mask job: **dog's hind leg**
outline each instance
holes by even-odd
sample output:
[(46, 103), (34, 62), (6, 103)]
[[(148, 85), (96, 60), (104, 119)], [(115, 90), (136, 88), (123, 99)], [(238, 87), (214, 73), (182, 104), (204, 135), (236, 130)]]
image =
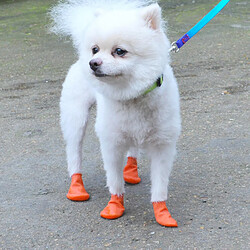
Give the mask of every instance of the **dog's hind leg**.
[(76, 201), (81, 201), (89, 199), (89, 195), (86, 191), (83, 184), (82, 177), (82, 143), (86, 128), (88, 119), (89, 111), (90, 107), (94, 104), (95, 100), (95, 96), (89, 87), (88, 87), (81, 70), (79, 63), (76, 63), (71, 67), (64, 83), (60, 102), (61, 118), (61, 126), (65, 141), (66, 141), (66, 149), (68, 168), (69, 175), (71, 176), (71, 185), (67, 197), (68, 199)]
[(137, 159), (138, 157), (138, 149), (134, 147), (131, 147), (128, 152), (127, 155), (127, 163), (125, 167), (124, 166), (123, 174), (125, 182), (129, 183), (130, 184), (136, 184), (140, 183), (141, 179), (138, 175)]
[(172, 142), (167, 145), (163, 147), (154, 148), (150, 149), (151, 157), (151, 180), (152, 184), (151, 191), (151, 200), (153, 205), (155, 217), (157, 222), (161, 225), (169, 227), (178, 227), (177, 223), (171, 216), (166, 206), (166, 202), (168, 193), (168, 188), (169, 178), (171, 171), (175, 155), (176, 149), (176, 142)]

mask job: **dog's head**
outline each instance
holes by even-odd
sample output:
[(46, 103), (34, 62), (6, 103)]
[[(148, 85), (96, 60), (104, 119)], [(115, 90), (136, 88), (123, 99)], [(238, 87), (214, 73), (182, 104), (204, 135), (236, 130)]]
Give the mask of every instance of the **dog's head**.
[(161, 16), (161, 9), (157, 3), (144, 7), (130, 8), (124, 9), (122, 4), (116, 8), (111, 10), (105, 9), (95, 9), (92, 17), (88, 24), (84, 29), (84, 33), (76, 32), (77, 26), (76, 22), (71, 32), (79, 53), (80, 60), (83, 66), (83, 70), (89, 73), (88, 76), (90, 84), (94, 86), (100, 93), (114, 99), (123, 100), (134, 98), (140, 95), (154, 83), (163, 72), (165, 67), (168, 62), (168, 52), (170, 44), (163, 31), (163, 22)]

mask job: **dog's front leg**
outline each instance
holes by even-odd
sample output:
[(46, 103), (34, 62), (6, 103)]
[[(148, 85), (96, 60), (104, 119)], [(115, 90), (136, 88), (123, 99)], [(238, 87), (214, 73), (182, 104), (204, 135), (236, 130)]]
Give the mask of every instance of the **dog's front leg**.
[(104, 163), (104, 167), (106, 171), (107, 181), (107, 185), (111, 194), (111, 199), (108, 204), (101, 213), (101, 217), (108, 219), (115, 219), (121, 217), (123, 214), (125, 209), (124, 206), (124, 191), (125, 193), (124, 185), (123, 172), (123, 168), (124, 148), (120, 146), (115, 145), (115, 143), (104, 141), (101, 140), (101, 149)]
[(61, 126), (64, 137), (66, 144), (66, 149), (68, 168), (69, 175), (71, 176), (71, 183), (69, 191), (67, 195), (68, 199), (76, 201), (83, 201), (89, 199), (89, 195), (86, 191), (83, 184), (82, 177), (82, 142), (85, 132), (88, 120), (89, 109), (95, 101), (95, 98), (93, 93), (89, 87), (81, 72), (79, 63), (72, 66), (68, 74), (64, 83), (60, 102), (61, 120)]
[(178, 227), (177, 223), (171, 216), (166, 206), (166, 202), (168, 194), (168, 188), (169, 178), (171, 171), (176, 151), (176, 142), (172, 142), (164, 146), (153, 148), (149, 150), (151, 154), (151, 180), (152, 184), (151, 191), (151, 200), (153, 205), (155, 217), (157, 222), (161, 225), (169, 227)]

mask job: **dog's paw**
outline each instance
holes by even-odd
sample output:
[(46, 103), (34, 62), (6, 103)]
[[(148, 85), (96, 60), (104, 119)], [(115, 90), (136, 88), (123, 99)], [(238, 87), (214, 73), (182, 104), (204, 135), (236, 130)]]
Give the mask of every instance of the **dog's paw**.
[(82, 179), (82, 174), (78, 173), (73, 175), (72, 174), (71, 180), (71, 184), (69, 190), (67, 194), (67, 198), (73, 201), (84, 201), (88, 200), (90, 196), (85, 189), (84, 186)]
[(167, 208), (166, 205), (165, 201), (161, 201), (163, 202), (153, 202), (153, 205), (155, 217), (157, 222), (161, 225), (167, 227), (178, 227), (178, 225), (175, 219), (172, 218), (170, 213)]
[(116, 219), (122, 216), (125, 210), (124, 205), (124, 200), (123, 196), (111, 195), (111, 199), (108, 204), (103, 210), (100, 214), (101, 216), (102, 217), (106, 219)]
[(128, 157), (127, 165), (125, 167), (123, 171), (123, 175), (125, 182), (129, 183), (130, 184), (136, 184), (140, 183), (141, 179), (138, 175), (137, 162), (136, 158), (130, 157)]

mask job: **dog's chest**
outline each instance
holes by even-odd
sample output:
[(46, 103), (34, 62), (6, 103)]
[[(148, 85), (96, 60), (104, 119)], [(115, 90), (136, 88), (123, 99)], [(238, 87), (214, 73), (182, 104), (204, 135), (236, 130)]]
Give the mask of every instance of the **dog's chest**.
[(129, 139), (132, 139), (136, 141), (140, 144), (144, 141), (148, 139), (153, 136), (154, 132), (155, 123), (157, 123), (157, 121), (152, 117), (157, 111), (153, 112), (153, 110), (148, 108), (147, 106), (139, 105), (135, 105), (131, 104), (131, 105), (122, 106), (120, 110), (117, 110), (119, 115), (120, 125), (120, 130), (123, 136)]
[(133, 143), (133, 144), (142, 145), (142, 144), (154, 141), (158, 138), (159, 131), (160, 115), (159, 108), (157, 104), (147, 102), (146, 100), (138, 101), (131, 101), (123, 103), (117, 103), (110, 101), (105, 100), (101, 100), (98, 104), (97, 123), (96, 129), (98, 134), (102, 136), (104, 132), (105, 136), (115, 136), (117, 141), (129, 141)]

